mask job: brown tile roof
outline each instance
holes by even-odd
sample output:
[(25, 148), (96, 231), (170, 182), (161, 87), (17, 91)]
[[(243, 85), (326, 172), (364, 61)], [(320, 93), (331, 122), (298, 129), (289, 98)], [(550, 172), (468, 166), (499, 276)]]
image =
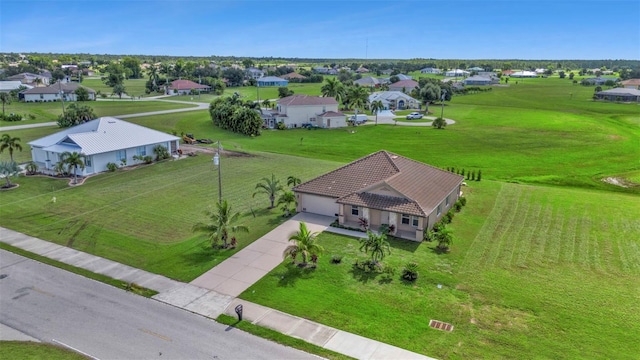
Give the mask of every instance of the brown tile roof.
[[(331, 172), (299, 185), (294, 188), (295, 192), (308, 193), (336, 198), (339, 203), (367, 206), (374, 208), (405, 213), (425, 216), (431, 213), (446, 196), (459, 186), (462, 181), (463, 177), (405, 157), (382, 150), (352, 162)], [(384, 183), (406, 198), (377, 195), (367, 192), (367, 190)]]
[(636, 86), (640, 86), (640, 79), (630, 79), (622, 81), (621, 80), (621, 84), (627, 86), (627, 85)]
[(419, 86), (419, 82), (412, 80), (401, 80), (389, 85), (389, 87), (397, 88), (400, 87), (408, 89), (413, 89)]
[(281, 77), (284, 79), (306, 79), (306, 77), (302, 75), (295, 72), (291, 72), (291, 73), (286, 74)]
[(199, 84), (189, 80), (176, 80), (171, 82), (169, 89), (181, 90), (202, 89), (210, 89), (210, 86), (204, 85)]
[(278, 100), (278, 104), (283, 105), (291, 106), (292, 105), (335, 105), (339, 103), (332, 97), (326, 97), (312, 96), (299, 94), (286, 97)]

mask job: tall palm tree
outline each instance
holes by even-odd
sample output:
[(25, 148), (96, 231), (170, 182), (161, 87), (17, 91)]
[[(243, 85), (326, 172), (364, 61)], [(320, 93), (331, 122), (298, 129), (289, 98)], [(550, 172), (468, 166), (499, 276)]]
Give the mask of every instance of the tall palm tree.
[(368, 100), (368, 92), (366, 88), (358, 86), (352, 86), (347, 89), (346, 94), (346, 101), (350, 109), (356, 109), (360, 108), (360, 109), (364, 108)]
[(5, 114), (5, 105), (7, 105), (11, 103), (11, 96), (10, 94), (5, 92), (1, 92), (0, 95), (0, 100), (2, 103), (2, 111), (3, 117)]
[(370, 107), (371, 111), (376, 114), (375, 125), (377, 125), (378, 115), (378, 113), (379, 111), (384, 109), (384, 106), (381, 100), (376, 100), (372, 102), (371, 101)]
[(148, 67), (147, 71), (149, 75), (149, 79), (152, 83), (154, 92), (155, 91), (157, 91), (157, 83), (159, 78), (158, 74), (159, 70), (159, 68), (153, 64)]
[(12, 187), (11, 180), (10, 182), (10, 177), (18, 175), (20, 171), (19, 167), (15, 161), (11, 161), (7, 162), (6, 161), (2, 161), (1, 163), (0, 161), (0, 174), (3, 175), (6, 181), (6, 186), (4, 187), (8, 188)]
[(278, 194), (284, 190), (284, 187), (281, 185), (279, 180), (275, 178), (275, 174), (272, 174), (271, 179), (267, 178), (262, 178), (260, 183), (256, 184), (256, 192), (254, 192), (253, 197), (254, 197), (258, 194), (268, 194), (271, 206), (268, 208), (274, 208), (275, 199)]
[(262, 103), (262, 105), (266, 108), (271, 108), (271, 101), (269, 99), (265, 99)]
[(295, 204), (297, 203), (297, 199), (295, 195), (292, 191), (284, 191), (286, 192), (282, 193), (278, 199), (277, 204), (275, 204), (279, 206), (282, 205), (282, 209), (285, 217), (289, 217), (291, 214), (291, 208), (293, 204), (295, 209)]
[(234, 225), (242, 214), (238, 212), (233, 213), (231, 205), (228, 204), (227, 200), (223, 200), (220, 202), (217, 201), (215, 211), (206, 210), (205, 213), (211, 222), (208, 224), (201, 222), (195, 224), (192, 229), (195, 232), (205, 232), (211, 241), (212, 247), (216, 246), (218, 241), (222, 240), (224, 249), (228, 246), (227, 242), (229, 235), (238, 232), (249, 232), (249, 227), (242, 225)]
[(386, 234), (378, 234), (368, 231), (367, 234), (367, 238), (360, 238), (360, 245), (361, 243), (360, 251), (364, 251), (366, 253), (370, 253), (372, 261), (378, 263), (376, 262), (382, 261), (387, 254), (390, 254), (390, 248), (389, 244), (386, 240)]
[(292, 187), (299, 185), (301, 182), (302, 181), (298, 178), (294, 176), (288, 176), (287, 179), (287, 186)]
[(295, 244), (291, 244), (284, 250), (283, 255), (284, 258), (291, 257), (294, 263), (298, 254), (302, 255), (302, 264), (307, 264), (307, 259), (315, 255), (321, 254), (324, 250), (323, 246), (318, 245), (316, 240), (318, 233), (316, 232), (310, 232), (307, 227), (305, 222), (300, 222), (299, 231), (295, 232), (289, 236), (289, 241), (293, 241)]
[(13, 156), (14, 150), (18, 150), (21, 152), (23, 149), (19, 142), (20, 142), (20, 137), (12, 137), (8, 134), (4, 133), (0, 139), (0, 153), (4, 152), (5, 148), (9, 153), (11, 162), (14, 162)]
[(74, 177), (74, 184), (77, 184), (77, 169), (79, 168), (84, 171), (85, 167), (86, 155), (83, 153), (64, 151), (60, 156), (60, 162), (61, 162), (67, 165), (68, 172), (71, 172), (71, 169), (73, 169)]
[(321, 92), (324, 97), (334, 97), (339, 104), (345, 99), (345, 89), (343, 84), (336, 78), (327, 78), (325, 84), (321, 88)]

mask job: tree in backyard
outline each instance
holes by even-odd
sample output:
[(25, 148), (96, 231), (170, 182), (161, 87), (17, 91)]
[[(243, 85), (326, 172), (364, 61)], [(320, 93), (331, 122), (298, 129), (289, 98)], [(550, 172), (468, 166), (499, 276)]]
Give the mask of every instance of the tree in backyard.
[(108, 86), (113, 87), (118, 84), (122, 84), (125, 78), (127, 71), (127, 69), (120, 64), (115, 63), (111, 63), (105, 68), (106, 76), (104, 76), (100, 79)]
[(324, 252), (324, 248), (317, 244), (317, 237), (318, 233), (309, 231), (305, 222), (299, 222), (299, 230), (289, 236), (289, 242), (293, 241), (294, 243), (289, 245), (283, 252), (283, 258), (291, 257), (294, 263), (298, 255), (302, 255), (302, 265), (306, 265), (309, 258), (316, 256)]
[(83, 171), (85, 168), (85, 164), (87, 156), (83, 153), (64, 151), (60, 156), (60, 162), (64, 163), (67, 167), (67, 171), (70, 172), (73, 168), (74, 180), (73, 184), (77, 184), (77, 171), (79, 167)]
[(118, 95), (121, 100), (123, 94), (126, 94), (126, 90), (124, 85), (121, 83), (120, 83), (113, 86), (113, 94), (114, 94)]
[(337, 76), (338, 81), (345, 85), (347, 85), (352, 84), (353, 80), (353, 77), (351, 73), (345, 70), (340, 70)]
[(384, 109), (384, 106), (381, 100), (376, 100), (370, 103), (370, 110), (371, 110), (373, 114), (374, 112), (376, 117), (375, 121), (375, 125), (377, 125), (378, 116), (378, 112)]
[(264, 194), (268, 195), (270, 203), (270, 209), (275, 207), (275, 200), (278, 194), (284, 191), (284, 187), (280, 184), (280, 180), (275, 178), (273, 173), (270, 179), (266, 177), (262, 178), (260, 182), (255, 187), (256, 191), (252, 194), (254, 198), (257, 194)]
[(86, 105), (71, 104), (67, 108), (64, 114), (59, 115), (57, 122), (59, 127), (64, 128), (74, 126), (96, 118), (97, 118), (93, 110), (90, 106)]
[(368, 99), (368, 92), (366, 88), (358, 86), (352, 86), (347, 88), (346, 93), (346, 98), (345, 100), (347, 108), (352, 109), (363, 109), (367, 103)]
[(215, 247), (221, 240), (223, 244), (223, 248), (227, 248), (229, 236), (239, 232), (249, 232), (249, 228), (246, 226), (236, 224), (241, 215), (239, 212), (233, 212), (231, 205), (228, 204), (227, 200), (222, 200), (221, 202), (217, 202), (215, 206), (215, 210), (206, 210), (205, 213), (211, 222), (209, 224), (201, 222), (195, 224), (192, 229), (195, 232), (202, 232), (206, 233), (208, 238), (211, 242), (212, 247)]
[(446, 126), (446, 120), (443, 118), (439, 117), (433, 120), (432, 126), (436, 129), (444, 129)]
[(17, 150), (21, 152), (23, 149), (20, 143), (21, 139), (18, 137), (12, 137), (6, 133), (0, 137), (0, 153), (3, 153), (6, 149), (9, 153), (11, 162), (14, 162), (13, 155), (14, 151)]
[(7, 184), (2, 188), (10, 188), (13, 186), (10, 180), (11, 176), (12, 177), (18, 176), (20, 172), (20, 168), (15, 161), (0, 161), (0, 175), (4, 175), (3, 176)]
[(340, 105), (344, 99), (345, 95), (345, 89), (343, 84), (335, 78), (327, 78), (325, 84), (321, 88), (322, 96), (327, 97), (334, 97)]
[(4, 118), (5, 112), (5, 105), (9, 105), (11, 102), (11, 96), (9, 93), (5, 92), (0, 92), (0, 100), (2, 103), (2, 114)]
[(245, 68), (249, 68), (254, 66), (254, 64), (253, 60), (249, 59), (245, 59), (241, 61), (243, 62), (242, 63)]
[(444, 252), (449, 251), (450, 247), (453, 242), (453, 236), (450, 230), (446, 228), (444, 228), (435, 233), (435, 239), (437, 243), (438, 243), (436, 247), (439, 251), (443, 251)]
[(295, 194), (291, 191), (284, 191), (279, 197), (276, 206), (282, 206), (281, 208), (284, 213), (285, 218), (291, 216), (291, 209), (296, 207), (297, 201)]
[(268, 109), (271, 108), (271, 101), (268, 99), (264, 99), (266, 100), (262, 101), (262, 105), (263, 107)]
[(221, 95), (223, 94), (226, 87), (225, 83), (221, 80), (220, 79), (216, 79), (211, 85), (213, 94), (217, 95)]
[(138, 79), (143, 77), (142, 75), (142, 71), (140, 63), (140, 62), (141, 61), (134, 57), (126, 56), (128, 57), (124, 57), (121, 61), (122, 66), (126, 69), (130, 70), (131, 75), (129, 76), (132, 78)]
[(158, 67), (154, 65), (150, 65), (148, 69), (147, 70), (148, 76), (149, 74), (149, 79), (151, 86), (150, 91), (157, 91), (158, 89), (159, 77), (159, 69)]
[(182, 76), (186, 75), (186, 71), (185, 66), (186, 68), (186, 64), (183, 59), (178, 59), (174, 65), (173, 70), (173, 76), (179, 79), (181, 79)]
[(301, 182), (302, 181), (298, 178), (294, 176), (288, 176), (287, 179), (287, 186), (292, 187), (299, 185)]
[(79, 86), (74, 92), (76, 96), (76, 100), (79, 101), (89, 101), (90, 99), (88, 90), (82, 86)]
[(441, 87), (433, 83), (429, 82), (425, 86), (421, 88), (419, 93), (422, 101), (425, 106), (425, 114), (428, 114), (428, 110), (429, 104), (440, 99), (441, 93)]
[(282, 98), (290, 96), (294, 94), (294, 91), (291, 90), (287, 87), (279, 87), (278, 90), (278, 94), (279, 98)]
[(360, 238), (360, 251), (363, 251), (371, 256), (371, 260), (375, 263), (382, 261), (386, 255), (390, 254), (390, 248), (389, 244), (386, 240), (386, 234), (377, 234), (371, 231), (367, 231), (367, 238)]
[(241, 86), (243, 82), (245, 73), (240, 69), (228, 68), (223, 71), (223, 77), (227, 79), (230, 86)]

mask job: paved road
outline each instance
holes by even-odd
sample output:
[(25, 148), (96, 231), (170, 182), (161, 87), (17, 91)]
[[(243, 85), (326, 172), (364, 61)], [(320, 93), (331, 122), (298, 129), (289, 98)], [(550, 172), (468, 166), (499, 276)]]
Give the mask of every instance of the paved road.
[(223, 325), (206, 318), (160, 302), (131, 294), (119, 289), (4, 251), (0, 250), (0, 276), (0, 300), (0, 323), (44, 342), (59, 342), (98, 359), (318, 359), (314, 356), (276, 344), (234, 329), (229, 330)]

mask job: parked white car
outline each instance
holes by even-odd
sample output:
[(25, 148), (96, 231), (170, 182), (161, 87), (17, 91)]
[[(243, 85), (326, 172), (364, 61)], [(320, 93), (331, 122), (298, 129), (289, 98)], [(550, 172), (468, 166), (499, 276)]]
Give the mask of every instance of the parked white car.
[(406, 116), (406, 119), (410, 120), (413, 119), (420, 119), (424, 116), (423, 115), (417, 112), (412, 112)]

